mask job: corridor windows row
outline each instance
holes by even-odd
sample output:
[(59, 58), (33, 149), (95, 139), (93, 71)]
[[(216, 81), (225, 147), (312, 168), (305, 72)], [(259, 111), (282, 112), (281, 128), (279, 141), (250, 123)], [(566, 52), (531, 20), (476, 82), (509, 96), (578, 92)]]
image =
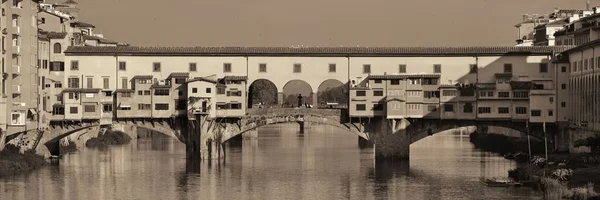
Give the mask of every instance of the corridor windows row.
[(238, 110), (242, 108), (242, 107), (241, 103), (233, 103), (217, 102), (217, 109), (215, 110)]
[[(531, 116), (537, 117), (541, 117), (542, 115), (542, 110), (531, 110)], [(549, 109), (547, 112), (547, 116), (554, 116), (554, 113), (552, 109)]]
[[(371, 64), (363, 64), (362, 66), (362, 70), (363, 74), (371, 74), (372, 72)], [(398, 67), (398, 73), (407, 73), (407, 69), (406, 64), (399, 64)], [(441, 64), (434, 64), (433, 67), (433, 73), (442, 73)], [(470, 65), (470, 71), (472, 71), (472, 73), (476, 72), (476, 65)]]

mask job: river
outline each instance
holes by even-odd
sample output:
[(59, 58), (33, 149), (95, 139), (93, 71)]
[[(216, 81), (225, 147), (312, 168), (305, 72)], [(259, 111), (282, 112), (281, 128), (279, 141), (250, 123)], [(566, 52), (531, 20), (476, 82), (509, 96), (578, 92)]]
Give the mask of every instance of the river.
[(16, 176), (0, 180), (1, 199), (19, 200), (24, 199), (84, 199), (88, 200), (121, 199), (327, 199), (524, 199), (539, 199), (539, 194), (528, 188), (487, 188), (478, 181), (482, 177), (506, 177), (507, 170), (515, 167), (514, 163), (499, 156), (474, 149), (467, 136), (440, 134), (424, 139), (412, 145), (410, 162), (388, 163), (374, 163), (373, 148), (359, 149), (356, 136), (328, 126), (308, 126), (304, 135), (298, 134), (297, 125), (287, 124), (260, 129), (258, 138), (244, 140), (242, 147), (227, 147), (227, 159), (223, 162), (209, 162), (196, 163), (197, 167), (185, 161), (185, 145), (174, 139), (168, 138), (138, 139), (130, 144), (111, 148), (105, 151), (87, 149), (65, 156), (60, 162), (60, 166), (47, 167), (29, 174)]

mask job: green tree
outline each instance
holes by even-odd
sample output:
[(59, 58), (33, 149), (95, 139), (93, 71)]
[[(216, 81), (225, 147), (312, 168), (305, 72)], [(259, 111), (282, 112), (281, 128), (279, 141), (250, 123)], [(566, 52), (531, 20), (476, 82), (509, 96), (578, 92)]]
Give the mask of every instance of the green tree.
[(275, 85), (270, 81), (264, 79), (260, 79), (252, 83), (249, 89), (249, 100), (250, 100), (249, 104), (252, 105), (260, 103), (262, 103), (267, 106), (272, 105), (276, 105), (277, 103), (277, 89)]

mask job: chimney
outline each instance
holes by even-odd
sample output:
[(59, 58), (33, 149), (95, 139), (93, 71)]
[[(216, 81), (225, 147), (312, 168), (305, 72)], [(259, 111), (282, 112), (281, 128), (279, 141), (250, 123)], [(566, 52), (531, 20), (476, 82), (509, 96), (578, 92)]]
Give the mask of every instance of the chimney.
[(586, 10), (590, 10), (590, 1), (587, 1), (586, 4)]

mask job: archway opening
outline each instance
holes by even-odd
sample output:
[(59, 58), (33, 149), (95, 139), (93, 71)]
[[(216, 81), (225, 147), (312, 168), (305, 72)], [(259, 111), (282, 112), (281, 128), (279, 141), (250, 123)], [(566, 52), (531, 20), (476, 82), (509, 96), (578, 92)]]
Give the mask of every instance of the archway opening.
[(276, 85), (272, 82), (266, 79), (258, 79), (253, 82), (249, 87), (248, 100), (248, 104), (249, 108), (258, 107), (259, 104), (266, 107), (270, 107), (276, 105), (277, 105), (277, 93), (278, 91)]
[(315, 94), (314, 94), (311, 86), (307, 82), (300, 80), (290, 80), (283, 88), (283, 96), (284, 98), (282, 107), (299, 107), (303, 106), (307, 104), (310, 105), (314, 105), (313, 99)]
[(319, 85), (317, 95), (317, 104), (319, 108), (347, 108), (348, 100), (347, 89), (347, 85), (343, 84), (340, 80), (330, 79), (326, 80)]

